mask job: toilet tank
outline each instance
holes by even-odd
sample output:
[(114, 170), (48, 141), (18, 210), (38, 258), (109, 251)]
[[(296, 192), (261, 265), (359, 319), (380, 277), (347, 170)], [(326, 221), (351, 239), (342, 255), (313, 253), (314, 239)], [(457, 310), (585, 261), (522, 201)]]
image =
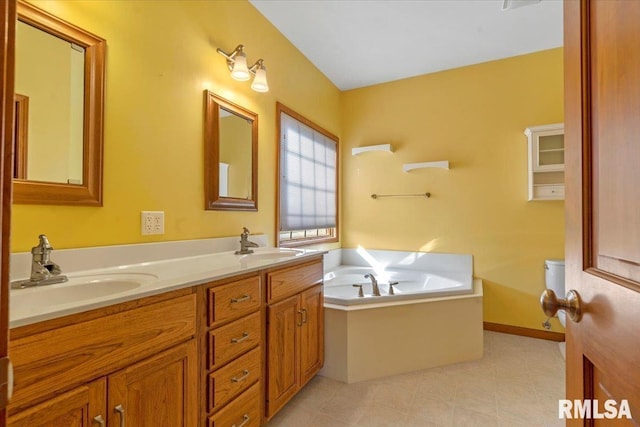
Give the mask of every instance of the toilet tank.
[(547, 259), (549, 260), (545, 260), (545, 284), (546, 288), (553, 290), (558, 298), (565, 298), (565, 264), (564, 260)]

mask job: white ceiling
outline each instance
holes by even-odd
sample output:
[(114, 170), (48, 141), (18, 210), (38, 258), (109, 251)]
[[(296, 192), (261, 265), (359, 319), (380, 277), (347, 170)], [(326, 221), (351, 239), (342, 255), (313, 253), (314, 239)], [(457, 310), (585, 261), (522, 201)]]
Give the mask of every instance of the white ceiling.
[(255, 7), (322, 72), (341, 90), (346, 90), (513, 56), (562, 46), (562, 0), (543, 0), (538, 3), (502, 11), (502, 0), (249, 0)]

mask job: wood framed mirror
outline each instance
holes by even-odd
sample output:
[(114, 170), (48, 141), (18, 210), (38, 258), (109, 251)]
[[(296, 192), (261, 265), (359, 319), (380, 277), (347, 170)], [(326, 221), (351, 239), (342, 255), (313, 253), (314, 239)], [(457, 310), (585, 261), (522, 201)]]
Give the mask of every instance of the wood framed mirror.
[(205, 112), (204, 129), (205, 171), (205, 210), (226, 210), (257, 211), (257, 155), (258, 133), (258, 118), (257, 114), (205, 90), (204, 94)]
[(102, 170), (104, 96), (106, 40), (24, 2), (17, 2), (18, 21), (16, 27), (16, 120), (14, 146), (13, 202), (20, 204), (38, 204), (102, 206)]

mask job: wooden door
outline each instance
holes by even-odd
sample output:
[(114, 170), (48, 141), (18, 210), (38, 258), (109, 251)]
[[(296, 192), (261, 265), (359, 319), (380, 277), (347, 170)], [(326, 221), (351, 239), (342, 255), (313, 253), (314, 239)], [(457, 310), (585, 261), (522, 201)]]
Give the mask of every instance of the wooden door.
[(306, 384), (322, 367), (324, 360), (324, 312), (323, 289), (322, 285), (317, 285), (301, 293), (301, 308), (303, 317), (300, 332), (300, 386)]
[(14, 63), (16, 4), (15, 0), (2, 0), (0, 4), (0, 226), (1, 230), (0, 241), (0, 427), (4, 427), (6, 422), (6, 413), (8, 380), (8, 361), (7, 357), (8, 345), (9, 303), (9, 259), (10, 249), (9, 245), (12, 178), (11, 166), (14, 122)]
[(577, 290), (583, 301), (584, 317), (578, 324), (567, 320), (567, 395), (570, 400), (599, 399), (599, 413), (606, 412), (602, 402), (608, 399), (614, 399), (618, 418), (625, 400), (635, 420), (596, 419), (586, 422), (580, 419), (569, 420), (567, 425), (638, 425), (640, 418), (640, 1), (612, 0), (565, 1), (565, 138), (567, 149), (566, 174), (566, 288)]
[(302, 324), (302, 315), (299, 304), (299, 295), (295, 295), (280, 302), (270, 305), (267, 310), (267, 397), (266, 414), (268, 418), (277, 412), (298, 390), (299, 378), (299, 329)]
[[(197, 425), (198, 413), (198, 403), (197, 398), (198, 384), (197, 357), (195, 339), (186, 342), (126, 368), (109, 376), (108, 381), (108, 414), (110, 427), (117, 427), (121, 425), (141, 427), (191, 427)], [(126, 423), (120, 424), (123, 416)]]
[(97, 427), (106, 425), (106, 380), (103, 378), (86, 385), (81, 386), (18, 413), (10, 416), (8, 421), (9, 427)]

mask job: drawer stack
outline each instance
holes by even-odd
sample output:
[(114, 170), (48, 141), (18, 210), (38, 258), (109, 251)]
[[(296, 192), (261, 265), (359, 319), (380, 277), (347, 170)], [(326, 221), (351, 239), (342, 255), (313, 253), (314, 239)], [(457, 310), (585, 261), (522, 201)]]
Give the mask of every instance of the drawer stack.
[(208, 427), (228, 427), (233, 425), (245, 427), (259, 426), (261, 422), (262, 389), (260, 380), (262, 376), (261, 313), (261, 284), (260, 275), (220, 285), (207, 288), (207, 343), (206, 378)]

